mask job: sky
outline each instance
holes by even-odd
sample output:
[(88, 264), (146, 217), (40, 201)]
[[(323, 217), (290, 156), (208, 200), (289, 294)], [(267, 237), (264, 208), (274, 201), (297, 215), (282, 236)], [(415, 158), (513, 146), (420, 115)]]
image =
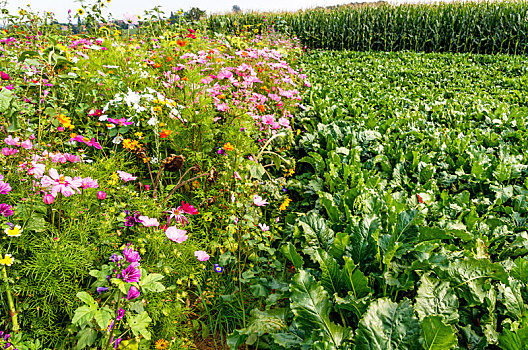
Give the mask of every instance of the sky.
[[(124, 13), (143, 15), (144, 11), (158, 5), (168, 14), (172, 11), (176, 12), (180, 9), (187, 10), (193, 7), (197, 7), (210, 13), (219, 13), (231, 11), (233, 5), (237, 5), (243, 10), (259, 10), (263, 11), (284, 10), (291, 11), (321, 6), (329, 6), (354, 2), (356, 0), (243, 0), (194, 0), (190, 1), (182, 0), (113, 0), (104, 7), (111, 12), (114, 18), (121, 19)], [(80, 7), (80, 2), (72, 0), (7, 0), (7, 9), (15, 15), (19, 8), (26, 8), (27, 4), (31, 4), (32, 11), (51, 11), (55, 13), (57, 19), (62, 22), (66, 21), (68, 9), (74, 11)], [(406, 2), (415, 2), (419, 0), (406, 0)], [(372, 0), (360, 0), (360, 2), (367, 1), (374, 1)], [(390, 0), (396, 2), (403, 0)], [(85, 3), (93, 3), (94, 0)], [(5, 0), (0, 0), (1, 4)], [(102, 0), (106, 3), (108, 0)]]

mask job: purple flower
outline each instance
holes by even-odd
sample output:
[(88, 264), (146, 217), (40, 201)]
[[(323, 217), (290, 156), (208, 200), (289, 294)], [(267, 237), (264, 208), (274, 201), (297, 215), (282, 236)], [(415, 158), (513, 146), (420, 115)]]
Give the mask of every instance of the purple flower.
[(121, 272), (123, 280), (128, 283), (139, 282), (141, 275), (141, 270), (140, 270), (134, 266), (134, 262)]
[(223, 148), (219, 148), (217, 152), (219, 155), (227, 155), (224, 149)]
[(9, 193), (12, 189), (9, 183), (6, 183), (0, 180), (0, 194), (5, 194)]
[(128, 247), (124, 249), (123, 254), (127, 262), (139, 262), (141, 259), (139, 252), (135, 251), (130, 247)]
[(118, 255), (115, 253), (110, 257), (110, 261), (114, 262), (118, 262), (120, 260), (124, 258), (120, 255)]
[(117, 338), (115, 341), (114, 345), (114, 349), (117, 349), (122, 340), (121, 338)]
[(100, 294), (109, 290), (109, 288), (107, 287), (97, 287), (97, 289), (96, 289), (99, 294)]
[(112, 329), (114, 325), (114, 322), (116, 321), (113, 320), (112, 319), (108, 328), (108, 332), (110, 332)]
[(125, 310), (123, 308), (119, 308), (119, 311), (118, 309), (116, 320), (118, 321), (122, 319), (125, 313)]
[(14, 213), (11, 206), (5, 203), (1, 203), (0, 206), (0, 215), (4, 216), (5, 217), (12, 216)]
[(214, 264), (214, 271), (218, 273), (222, 273), (223, 271), (223, 267), (222, 267), (218, 264)]
[(135, 299), (140, 296), (140, 292), (139, 291), (135, 286), (131, 286), (127, 294), (127, 300), (131, 300)]

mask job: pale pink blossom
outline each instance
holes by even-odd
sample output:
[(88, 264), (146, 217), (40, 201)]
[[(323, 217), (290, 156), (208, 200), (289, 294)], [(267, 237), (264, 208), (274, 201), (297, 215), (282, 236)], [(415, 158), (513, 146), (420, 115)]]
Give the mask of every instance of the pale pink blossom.
[(30, 140), (26, 140), (20, 143), (20, 147), (24, 148), (25, 149), (32, 149), (33, 146)]
[(147, 216), (139, 216), (139, 219), (143, 226), (148, 227), (154, 227), (152, 226), (158, 227), (159, 225), (159, 223), (157, 219), (155, 218), (150, 218)]
[(0, 194), (5, 194), (9, 193), (12, 189), (9, 183), (4, 182), (0, 180)]
[(235, 172), (234, 170), (234, 175), (235, 179), (239, 180), (243, 180), (242, 179), (236, 170)]
[(1, 155), (8, 156), (13, 155), (19, 152), (18, 150), (13, 148), (2, 148), (1, 153), (3, 154)]
[(138, 178), (134, 176), (133, 175), (126, 172), (122, 171), (117, 171), (117, 173), (122, 180), (126, 182), (135, 180)]
[(260, 196), (256, 194), (253, 197), (253, 203), (257, 206), (264, 206), (268, 204), (267, 200), (264, 199)]
[(209, 260), (210, 256), (204, 251), (195, 251), (194, 254), (195, 256), (198, 260), (203, 262)]
[(10, 135), (8, 135), (8, 137), (4, 139), (4, 141), (7, 145), (12, 146), (17, 146), (18, 148), (20, 139), (19, 137), (14, 138)]
[(187, 231), (185, 230), (179, 229), (175, 226), (169, 226), (165, 232), (165, 233), (168, 239), (177, 243), (182, 243), (188, 239), (188, 236), (186, 235)]
[(81, 180), (81, 188), (85, 189), (88, 188), (98, 188), (98, 181), (91, 178), (92, 177), (87, 177), (82, 179)]
[(270, 227), (265, 224), (259, 223), (258, 226), (263, 232), (269, 231)]

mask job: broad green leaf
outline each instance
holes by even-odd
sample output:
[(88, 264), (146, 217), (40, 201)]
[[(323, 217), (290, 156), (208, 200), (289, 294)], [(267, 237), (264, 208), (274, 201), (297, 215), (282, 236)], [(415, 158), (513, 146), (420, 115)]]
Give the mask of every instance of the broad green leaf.
[(341, 271), (338, 264), (334, 258), (329, 255), (326, 251), (319, 249), (316, 252), (315, 257), (320, 266), (321, 272), (320, 284), (326, 289), (326, 291), (332, 295), (335, 293), (339, 294), (342, 289), (343, 285), (342, 277)]
[(363, 317), (360, 322), (355, 339), (356, 346), (355, 350), (397, 350), (418, 349), (420, 345), (419, 342), (420, 328), (418, 320), (413, 315), (414, 311), (408, 299), (406, 299), (398, 304), (391, 301), (387, 298), (381, 298), (372, 303)]
[(525, 304), (524, 304), (521, 291), (521, 283), (514, 280), (511, 280), (508, 286), (501, 283), (498, 287), (502, 295), (502, 302), (506, 308), (508, 315), (519, 321), (522, 319), (525, 314), (526, 310)]
[(309, 333), (317, 332), (321, 332), (324, 339), (332, 343), (335, 347), (339, 347), (349, 336), (350, 330), (334, 323), (330, 321), (329, 316), (332, 306), (328, 295), (322, 286), (314, 280), (314, 279), (308, 272), (301, 270), (293, 279), (290, 287), (291, 293), (291, 309), (295, 316), (294, 318), (300, 328)]
[(97, 310), (97, 306), (89, 306), (83, 305), (75, 310), (74, 315), (72, 319), (72, 323), (79, 326), (83, 329), (86, 325), (90, 324)]
[(306, 242), (306, 246), (303, 250), (308, 254), (313, 257), (316, 249), (320, 248), (326, 251), (329, 249), (334, 239), (334, 232), (327, 225), (325, 219), (313, 212), (309, 212), (306, 216), (300, 217), (298, 222), (299, 226), (303, 229)]
[(339, 223), (340, 221), (340, 212), (338, 207), (335, 203), (331, 194), (325, 192), (321, 192), (320, 194), (319, 192), (319, 198), (325, 209), (329, 217), (333, 223)]
[(165, 290), (165, 286), (160, 282), (158, 282), (164, 278), (164, 276), (156, 273), (152, 273), (147, 275), (145, 270), (145, 273), (142, 273), (142, 276), (147, 276), (143, 278), (142, 278), (139, 283), (140, 286), (147, 291), (154, 292), (161, 292)]
[(449, 350), (458, 344), (457, 339), (451, 326), (444, 324), (440, 316), (428, 316), (422, 320), (421, 324), (423, 340), (423, 348), (427, 350)]
[(261, 179), (262, 177), (265, 173), (266, 172), (265, 169), (262, 164), (258, 163), (259, 164), (253, 164), (250, 169), (250, 176), (256, 179)]
[(108, 328), (110, 320), (112, 319), (114, 315), (114, 311), (110, 309), (107, 307), (103, 307), (95, 312), (94, 317), (95, 320), (100, 329)]
[(128, 319), (128, 323), (134, 335), (137, 336), (141, 334), (145, 339), (150, 340), (151, 338), (151, 333), (147, 329), (152, 320), (151, 319), (146, 311), (145, 311)]
[(370, 292), (370, 288), (368, 285), (368, 279), (354, 262), (349, 258), (345, 256), (345, 265), (342, 272), (342, 279), (346, 285), (348, 294), (352, 295), (355, 299), (359, 299), (369, 294)]
[(93, 329), (89, 328), (84, 328), (77, 333), (78, 343), (77, 341), (76, 349), (80, 350), (93, 345), (95, 341), (97, 336), (97, 332)]
[(524, 258), (518, 257), (514, 262), (515, 264), (511, 271), (511, 276), (522, 282), (526, 284), (528, 284), (528, 261)]
[(93, 298), (91, 295), (86, 292), (78, 292), (76, 295), (81, 301), (89, 306), (93, 306), (97, 307), (98, 304), (97, 303)]
[(353, 227), (350, 236), (350, 252), (352, 260), (363, 268), (368, 260), (369, 259), (373, 259), (377, 252), (376, 246), (376, 242), (373, 235), (378, 229), (380, 225), (379, 219), (375, 216), (363, 217), (363, 220)]
[(300, 270), (303, 266), (304, 262), (302, 258), (295, 248), (295, 246), (290, 242), (286, 243), (288, 244), (282, 246), (281, 248), (281, 252), (292, 262), (296, 270)]
[(423, 275), (420, 280), (420, 286), (417, 293), (415, 305), (415, 309), (418, 315), (420, 320), (422, 320), (426, 317), (432, 315), (439, 315), (447, 324), (456, 323), (459, 317), (458, 312), (459, 303), (458, 302), (458, 298), (448, 282), (427, 275)]

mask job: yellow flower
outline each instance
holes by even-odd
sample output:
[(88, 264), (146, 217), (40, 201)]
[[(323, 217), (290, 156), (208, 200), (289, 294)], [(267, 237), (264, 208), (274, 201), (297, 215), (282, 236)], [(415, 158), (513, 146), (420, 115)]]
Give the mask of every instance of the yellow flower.
[(143, 133), (141, 132), (137, 132), (133, 135), (139, 138), (140, 140), (143, 136)]
[(229, 142), (225, 144), (224, 143), (223, 149), (226, 151), (232, 151), (234, 150), (234, 146)]
[(22, 16), (26, 14), (26, 11), (22, 9), (21, 8), (18, 12), (20, 16)]
[(169, 343), (168, 341), (163, 339), (159, 339), (155, 344), (155, 349), (160, 350), (167, 349), (169, 345)]
[(125, 139), (124, 139), (122, 143), (123, 148), (131, 150), (133, 150), (137, 147), (139, 146), (139, 142), (137, 140)]
[(17, 237), (20, 236), (23, 231), (19, 225), (17, 225), (12, 228), (8, 228), (4, 230), (7, 236), (13, 237)]
[(14, 261), (14, 260), (10, 254), (6, 254), (4, 258), (2, 259), (0, 259), (0, 264), (3, 265), (7, 266), (11, 266)]
[(112, 0), (107, 0), (107, 3), (110, 3), (111, 1)]
[(282, 211), (286, 210), (286, 209), (289, 205), (292, 200), (290, 198), (286, 197), (283, 203), (280, 205), (279, 210), (280, 211)]
[(295, 167), (291, 168), (293, 169), (290, 169), (286, 172), (285, 172), (284, 176), (286, 177), (290, 177), (294, 175), (295, 173)]
[(80, 7), (77, 11), (77, 14), (81, 16), (84, 14), (84, 10), (81, 8)]
[(300, 135), (301, 131), (299, 128), (297, 131), (297, 136)]

